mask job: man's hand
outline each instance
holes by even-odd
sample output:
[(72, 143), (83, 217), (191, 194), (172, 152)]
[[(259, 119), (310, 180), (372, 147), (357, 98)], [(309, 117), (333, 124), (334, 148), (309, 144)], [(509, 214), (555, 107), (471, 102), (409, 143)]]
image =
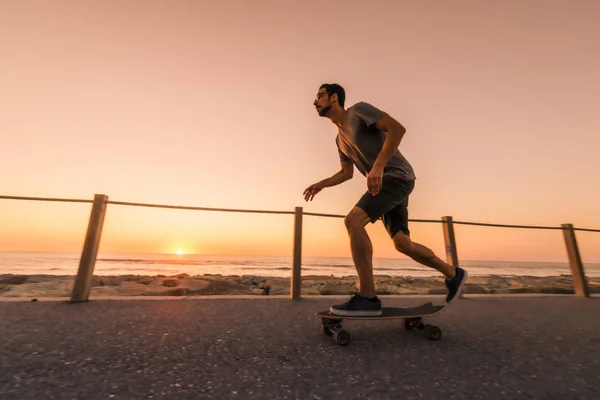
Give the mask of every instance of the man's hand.
[(382, 188), (382, 184), (384, 168), (379, 166), (376, 163), (367, 175), (367, 181), (368, 191), (374, 196), (380, 192)]
[(331, 177), (322, 180), (312, 185), (305, 189), (304, 194), (306, 201), (312, 201), (315, 195), (320, 192), (324, 188), (331, 187), (342, 183), (352, 178), (353, 174), (352, 163), (348, 160), (346, 160), (341, 162), (342, 169)]
[(406, 129), (398, 122), (386, 113), (376, 124), (376, 126), (379, 130), (387, 133), (381, 150), (371, 170), (367, 176), (367, 183), (369, 192), (373, 195), (377, 195), (381, 191), (384, 168), (387, 165), (393, 154), (397, 149), (406, 131)]
[(316, 183), (309, 186), (309, 187), (305, 189), (304, 194), (305, 201), (312, 201), (312, 200), (316, 194), (320, 192), (323, 188), (321, 184), (320, 183)]

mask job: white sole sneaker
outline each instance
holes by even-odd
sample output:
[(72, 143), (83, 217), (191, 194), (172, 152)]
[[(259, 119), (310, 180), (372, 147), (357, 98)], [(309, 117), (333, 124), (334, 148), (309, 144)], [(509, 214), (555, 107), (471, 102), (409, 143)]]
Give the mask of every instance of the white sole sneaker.
[(381, 316), (382, 314), (382, 310), (366, 310), (354, 311), (350, 311), (335, 309), (332, 306), (329, 310), (331, 314), (343, 316)]

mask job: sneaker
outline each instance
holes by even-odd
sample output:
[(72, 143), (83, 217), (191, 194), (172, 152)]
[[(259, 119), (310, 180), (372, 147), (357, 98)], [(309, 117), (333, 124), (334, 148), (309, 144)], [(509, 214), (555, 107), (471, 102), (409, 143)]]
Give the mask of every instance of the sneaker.
[(380, 316), (382, 312), (381, 302), (376, 296), (375, 301), (369, 300), (369, 299), (356, 293), (346, 303), (330, 307), (330, 313), (342, 316)]
[(467, 279), (468, 275), (467, 271), (459, 267), (456, 267), (456, 275), (453, 279), (449, 280), (445, 280), (446, 287), (448, 288), (448, 293), (446, 299), (446, 303), (449, 304), (453, 300), (459, 296), (461, 290)]

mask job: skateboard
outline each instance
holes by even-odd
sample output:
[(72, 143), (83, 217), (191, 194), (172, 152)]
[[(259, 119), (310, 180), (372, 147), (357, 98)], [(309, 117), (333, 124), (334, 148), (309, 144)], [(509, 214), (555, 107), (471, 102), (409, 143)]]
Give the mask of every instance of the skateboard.
[(416, 330), (423, 331), (428, 338), (432, 340), (438, 340), (442, 337), (441, 329), (435, 325), (425, 324), (422, 321), (423, 317), (433, 316), (443, 311), (447, 307), (442, 305), (435, 305), (430, 302), (414, 307), (401, 308), (395, 307), (383, 307), (381, 316), (345, 316), (333, 314), (328, 311), (316, 312), (314, 317), (321, 320), (320, 331), (325, 334), (333, 336), (333, 340), (337, 345), (344, 346), (349, 344), (351, 339), (349, 332), (342, 328), (342, 323), (344, 319), (353, 320), (379, 320), (404, 319), (404, 326), (406, 330)]

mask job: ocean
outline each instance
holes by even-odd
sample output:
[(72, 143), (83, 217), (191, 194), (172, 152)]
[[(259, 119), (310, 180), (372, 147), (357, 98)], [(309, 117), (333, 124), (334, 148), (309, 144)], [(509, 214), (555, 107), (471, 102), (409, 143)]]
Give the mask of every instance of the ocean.
[[(103, 276), (110, 275), (173, 275), (183, 273), (191, 275), (215, 274), (228, 275), (254, 275), (287, 277), (291, 276), (292, 256), (248, 256), (202, 255), (146, 254), (114, 254), (100, 253), (97, 258), (94, 274)], [(0, 274), (53, 275), (76, 275), (81, 253), (20, 252), (0, 252)], [(480, 275), (557, 276), (571, 273), (567, 263), (540, 262), (488, 261), (469, 260), (460, 262), (461, 266), (467, 267), (471, 276)], [(344, 257), (302, 257), (302, 275), (348, 276), (356, 274), (352, 259)], [(420, 265), (410, 259), (400, 258), (374, 258), (374, 274), (381, 275), (422, 277), (441, 276), (437, 271)], [(600, 277), (600, 263), (584, 264), (587, 277)]]

